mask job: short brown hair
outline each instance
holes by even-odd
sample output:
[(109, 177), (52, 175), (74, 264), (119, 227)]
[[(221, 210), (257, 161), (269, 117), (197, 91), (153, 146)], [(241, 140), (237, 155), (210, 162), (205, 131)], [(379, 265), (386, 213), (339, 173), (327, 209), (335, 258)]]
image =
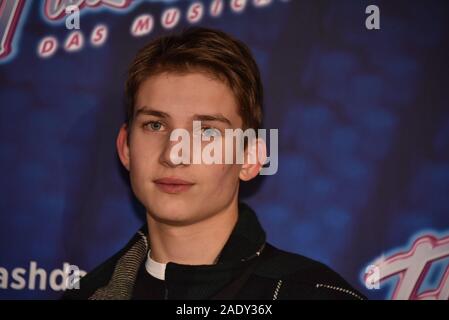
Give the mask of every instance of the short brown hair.
[(244, 129), (252, 128), (259, 129), (262, 125), (263, 88), (258, 67), (248, 47), (242, 42), (221, 31), (199, 27), (191, 27), (178, 34), (168, 35), (155, 39), (139, 50), (128, 71), (128, 76), (125, 89), (128, 126), (130, 126), (134, 117), (135, 99), (138, 90), (142, 82), (151, 76), (165, 72), (184, 73), (195, 71), (206, 71), (226, 83), (234, 93), (239, 107), (238, 111), (242, 119)]

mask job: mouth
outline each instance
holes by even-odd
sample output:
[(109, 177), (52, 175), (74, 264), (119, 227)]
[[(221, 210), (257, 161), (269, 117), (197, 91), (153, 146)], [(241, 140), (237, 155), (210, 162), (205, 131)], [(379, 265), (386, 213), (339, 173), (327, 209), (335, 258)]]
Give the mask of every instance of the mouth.
[(162, 191), (166, 193), (173, 194), (181, 193), (187, 191), (195, 184), (192, 182), (177, 178), (166, 177), (168, 178), (163, 178), (157, 179), (153, 181), (158, 188)]

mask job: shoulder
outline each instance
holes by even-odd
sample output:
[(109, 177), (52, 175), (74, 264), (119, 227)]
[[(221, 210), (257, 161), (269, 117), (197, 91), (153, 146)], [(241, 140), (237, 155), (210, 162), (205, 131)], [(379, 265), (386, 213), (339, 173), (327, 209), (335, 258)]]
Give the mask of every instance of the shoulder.
[(267, 243), (264, 254), (261, 255), (261, 261), (255, 271), (255, 275), (262, 278), (267, 278), (276, 281), (276, 285), (279, 296), (285, 299), (366, 299), (363, 295), (354, 288), (336, 272), (324, 264), (301, 255), (281, 250)]
[[(139, 230), (130, 241), (119, 251), (81, 278), (78, 283), (75, 283), (74, 288), (69, 290), (66, 290), (61, 299), (66, 300), (87, 300), (100, 288), (105, 287), (110, 282), (113, 275), (122, 258), (125, 258), (131, 262), (138, 261), (134, 264), (138, 265), (142, 257), (142, 249), (138, 250), (130, 250), (133, 248), (135, 249), (137, 244), (142, 241), (142, 234)], [(130, 258), (129, 254), (133, 255)]]
[(79, 280), (79, 282), (74, 284), (74, 287), (65, 291), (62, 297), (63, 300), (87, 300), (91, 296), (92, 296), (97, 289), (106, 285), (110, 279), (112, 275), (115, 265), (119, 257), (113, 256), (107, 260), (102, 263), (93, 270), (89, 272)]

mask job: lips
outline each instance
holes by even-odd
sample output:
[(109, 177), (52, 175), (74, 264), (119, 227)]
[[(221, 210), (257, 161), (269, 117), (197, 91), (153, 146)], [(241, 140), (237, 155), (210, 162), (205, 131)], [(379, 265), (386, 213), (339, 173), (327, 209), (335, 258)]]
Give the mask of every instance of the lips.
[(184, 192), (190, 189), (194, 184), (193, 182), (188, 181), (178, 178), (170, 177), (166, 177), (168, 178), (162, 178), (154, 180), (154, 182), (158, 188), (162, 191), (166, 193), (174, 194)]

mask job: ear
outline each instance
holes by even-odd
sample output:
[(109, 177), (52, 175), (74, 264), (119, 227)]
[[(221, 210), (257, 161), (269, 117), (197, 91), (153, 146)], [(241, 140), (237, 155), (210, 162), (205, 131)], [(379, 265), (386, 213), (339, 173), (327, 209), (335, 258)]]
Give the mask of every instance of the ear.
[(267, 158), (267, 150), (265, 141), (259, 138), (252, 141), (254, 142), (249, 142), (247, 147), (244, 153), (244, 163), (240, 169), (239, 178), (244, 181), (248, 181), (252, 179), (258, 175), (261, 169)]
[(127, 124), (123, 124), (118, 134), (116, 141), (116, 145), (118, 154), (121, 161), (121, 162), (125, 168), (129, 171), (130, 163), (129, 151), (128, 138), (128, 129)]

